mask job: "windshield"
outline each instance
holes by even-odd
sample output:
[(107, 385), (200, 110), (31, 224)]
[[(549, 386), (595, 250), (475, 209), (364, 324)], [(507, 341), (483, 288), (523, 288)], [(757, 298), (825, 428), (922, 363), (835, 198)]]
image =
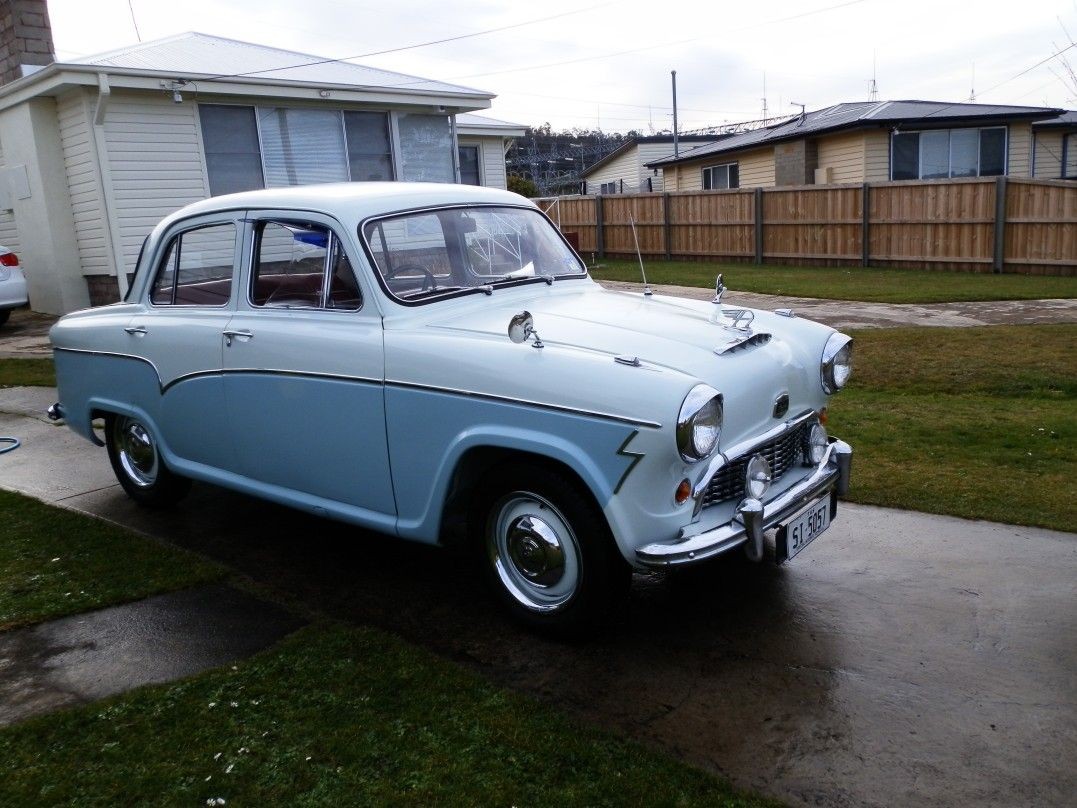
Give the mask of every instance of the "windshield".
[(446, 294), (480, 290), (490, 293), (497, 288), (541, 279), (550, 282), (557, 277), (580, 277), (586, 273), (585, 267), (545, 217), (533, 210), (507, 207), (457, 207), (424, 211), (377, 219), (366, 224), (363, 233), (384, 286), (395, 297), (405, 302), (425, 302)]

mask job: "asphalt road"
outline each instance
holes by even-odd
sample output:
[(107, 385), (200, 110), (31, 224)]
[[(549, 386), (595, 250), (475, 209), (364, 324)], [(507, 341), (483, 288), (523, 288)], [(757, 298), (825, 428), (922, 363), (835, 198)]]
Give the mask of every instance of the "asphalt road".
[(478, 670), (482, 675), (728, 777), (735, 783), (799, 805), (1072, 805), (1077, 779), (1077, 535), (845, 504), (829, 532), (787, 567), (721, 562), (669, 575), (638, 576), (622, 622), (596, 641), (569, 646), (534, 638), (504, 620), (483, 593), (466, 557), (381, 537), (199, 484), (177, 510), (158, 514), (137, 509), (114, 483), (104, 451), (37, 417), (49, 391), (6, 390), (0, 398), (0, 433), (23, 437), (23, 448), (0, 457), (0, 485), (112, 520), (215, 558), (317, 609), (353, 621), (381, 626)]

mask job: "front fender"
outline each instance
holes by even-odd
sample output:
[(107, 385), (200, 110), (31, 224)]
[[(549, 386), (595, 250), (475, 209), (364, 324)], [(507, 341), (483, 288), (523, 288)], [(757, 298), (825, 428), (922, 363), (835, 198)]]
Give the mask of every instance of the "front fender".
[(562, 463), (576, 473), (592, 493), (600, 507), (604, 509), (638, 459), (629, 453), (631, 441), (641, 427), (592, 415), (565, 412), (517, 402), (487, 400), (461, 394), (389, 386), (386, 391), (387, 424), (393, 483), (398, 515), (398, 535), (432, 543), (438, 539), (442, 514), (456, 467), (467, 452), (477, 448), (494, 448), (540, 455)]

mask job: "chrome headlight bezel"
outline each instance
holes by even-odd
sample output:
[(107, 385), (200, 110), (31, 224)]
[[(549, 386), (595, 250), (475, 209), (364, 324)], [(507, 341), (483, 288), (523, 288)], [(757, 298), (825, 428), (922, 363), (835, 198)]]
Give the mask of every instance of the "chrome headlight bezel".
[(690, 390), (681, 405), (677, 421), (676, 434), (677, 449), (682, 459), (691, 464), (704, 459), (712, 454), (719, 442), (723, 418), (723, 402), (721, 393), (706, 384), (698, 384)]
[(852, 373), (852, 338), (839, 332), (834, 332), (829, 337), (822, 352), (820, 364), (820, 375), (822, 387), (825, 393), (829, 395), (837, 392), (845, 386)]

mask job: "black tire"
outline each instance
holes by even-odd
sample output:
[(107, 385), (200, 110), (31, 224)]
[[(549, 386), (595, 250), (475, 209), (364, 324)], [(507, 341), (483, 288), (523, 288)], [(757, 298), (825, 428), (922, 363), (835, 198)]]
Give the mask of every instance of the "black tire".
[(469, 530), (485, 579), (500, 602), (514, 618), (530, 628), (546, 634), (566, 638), (585, 636), (608, 624), (630, 589), (631, 571), (617, 547), (603, 515), (582, 485), (566, 474), (542, 464), (507, 464), (490, 471), (477, 487), (469, 520)]
[(190, 480), (174, 473), (168, 469), (158, 451), (156, 440), (149, 429), (136, 418), (112, 414), (106, 417), (106, 444), (111, 465), (119, 482), (127, 494), (140, 505), (151, 508), (165, 508), (175, 505), (186, 495), (190, 487)]
[(9, 318), (11, 309), (0, 309), (0, 326), (2, 326), (6, 323)]

